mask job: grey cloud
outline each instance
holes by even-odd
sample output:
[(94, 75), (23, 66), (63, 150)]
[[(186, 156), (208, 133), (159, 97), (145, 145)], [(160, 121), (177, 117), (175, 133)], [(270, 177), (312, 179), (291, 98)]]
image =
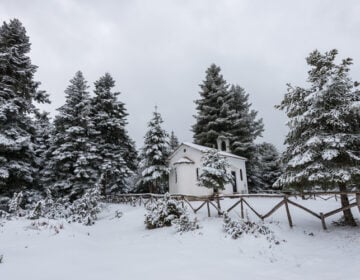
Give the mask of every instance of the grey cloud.
[(264, 119), (266, 131), (262, 140), (271, 142), (281, 149), (287, 129), (285, 125), (286, 119), (284, 114), (274, 109), (274, 105), (280, 102), (286, 90), (286, 83), (290, 82), (295, 85), (304, 85), (306, 81), (306, 55), (316, 47), (323, 51), (338, 47), (341, 57), (353, 57), (355, 64), (351, 75), (356, 79), (360, 73), (359, 33), (360, 27), (360, 5), (358, 1), (204, 1), (73, 1), (69, 0), (47, 1), (16, 1), (2, 0), (0, 4), (0, 17), (3, 21), (17, 16), (24, 24), (32, 41), (32, 62), (39, 66), (37, 77), (43, 83), (42, 87), (51, 94), (52, 103), (48, 110), (55, 114), (56, 110), (64, 101), (64, 90), (77, 70), (82, 70), (90, 85), (106, 72), (110, 72), (117, 81), (117, 90), (122, 92), (121, 98), (126, 103), (129, 114), (129, 132), (140, 147), (147, 123), (156, 104), (163, 116), (166, 130), (173, 130), (182, 141), (192, 141), (190, 129), (194, 121), (192, 116), (195, 112), (193, 101), (198, 98), (199, 85), (204, 78), (206, 68), (213, 62), (221, 66), (225, 79), (231, 83), (237, 83), (246, 89), (255, 108)]

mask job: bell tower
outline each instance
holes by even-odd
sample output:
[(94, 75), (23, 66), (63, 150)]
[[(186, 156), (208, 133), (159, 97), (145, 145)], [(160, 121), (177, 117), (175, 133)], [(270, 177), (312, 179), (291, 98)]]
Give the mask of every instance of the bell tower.
[(218, 151), (229, 152), (230, 152), (230, 143), (229, 138), (223, 136), (219, 136), (217, 139), (217, 145)]

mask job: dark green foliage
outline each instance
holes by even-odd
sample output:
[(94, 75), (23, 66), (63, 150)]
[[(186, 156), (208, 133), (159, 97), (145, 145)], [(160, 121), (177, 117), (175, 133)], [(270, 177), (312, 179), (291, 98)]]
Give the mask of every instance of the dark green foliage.
[(228, 118), (228, 106), (227, 102), (229, 94), (228, 91), (228, 86), (222, 75), (220, 74), (221, 68), (213, 64), (207, 69), (205, 81), (200, 86), (201, 90), (200, 95), (201, 98), (195, 101), (197, 113), (197, 115), (195, 115), (196, 121), (192, 128), (194, 133), (194, 139), (196, 144), (202, 145), (214, 148), (216, 147), (216, 141), (219, 136), (229, 136), (229, 130), (231, 126), (230, 120)]
[(41, 103), (48, 102), (48, 95), (43, 91), (38, 90), (40, 83), (34, 81), (34, 76), (37, 67), (32, 64), (28, 54), (30, 51), (30, 43), (25, 29), (19, 20), (13, 19), (8, 23), (4, 22), (0, 29), (0, 195), (5, 195), (10, 196), (15, 192), (22, 190), (31, 188), (34, 181), (34, 175), (37, 171), (36, 162), (36, 156), (33, 149), (33, 144), (35, 136), (35, 129), (30, 115), (37, 111), (33, 102), (35, 101)]
[(99, 188), (97, 186), (93, 186), (86, 191), (83, 196), (73, 202), (73, 203), (69, 208), (69, 213), (67, 219), (68, 221), (81, 223), (89, 226), (94, 224), (97, 219), (97, 215), (101, 212), (101, 207), (100, 203), (101, 197)]
[[(323, 54), (316, 50), (307, 57), (307, 62), (310, 67), (308, 79), (310, 86), (306, 88), (288, 86), (288, 90), (282, 102), (277, 108), (285, 110), (289, 119), (288, 125), (290, 129), (285, 141), (287, 148), (283, 157), (285, 164), (285, 172), (276, 183), (279, 187), (300, 190), (318, 188), (327, 189), (338, 189), (342, 191), (348, 191), (360, 187), (360, 94), (349, 76), (350, 66), (353, 61), (349, 58), (343, 60), (338, 64), (334, 63), (338, 50), (332, 50)], [(343, 212), (348, 223), (354, 226), (355, 222), (349, 209)], [(343, 206), (347, 206), (349, 202), (345, 194), (341, 200)]]
[(264, 142), (256, 145), (255, 164), (253, 167), (252, 172), (253, 180), (255, 187), (253, 191), (257, 192), (270, 191), (278, 190), (278, 188), (272, 186), (282, 173), (282, 166), (280, 160), (280, 156), (275, 146), (269, 143)]
[(172, 131), (170, 135), (169, 143), (170, 149), (170, 153), (174, 152), (178, 147), (179, 146), (179, 142), (178, 139), (174, 133), (174, 131)]
[(182, 207), (181, 203), (174, 199), (173, 200), (167, 192), (164, 196), (164, 198), (158, 199), (151, 203), (146, 206), (147, 213), (145, 215), (145, 224), (147, 229), (151, 229), (163, 227), (167, 226), (171, 226), (173, 221), (178, 220), (181, 216), (186, 215), (186, 209)]
[(54, 128), (52, 140), (52, 145), (48, 153), (49, 158), (47, 168), (45, 173), (47, 177), (49, 186), (50, 186), (55, 196), (68, 196), (71, 201), (82, 195), (86, 189), (95, 184), (99, 178), (99, 167), (96, 165), (98, 157), (98, 151), (93, 139), (96, 134), (93, 124), (89, 116), (90, 110), (90, 98), (87, 84), (80, 70), (70, 82), (70, 84), (65, 91), (66, 95), (66, 101), (64, 105), (58, 109), (59, 113), (56, 117), (54, 123)]
[(244, 89), (237, 85), (232, 85), (229, 90), (229, 96), (228, 103), (230, 107), (229, 114), (229, 118), (232, 125), (231, 126), (229, 131), (230, 135), (230, 148), (233, 153), (240, 156), (246, 157), (248, 160), (246, 164), (246, 168), (248, 181), (248, 187), (250, 192), (261, 189), (261, 187), (257, 178), (259, 172), (261, 172), (258, 160), (256, 143), (254, 143), (255, 139), (261, 136), (264, 128), (262, 119), (257, 119), (257, 111), (251, 109), (251, 103), (249, 103), (249, 94), (246, 93)]
[(169, 170), (167, 164), (167, 159), (169, 155), (169, 149), (168, 136), (164, 129), (162, 129), (161, 125), (163, 121), (159, 112), (155, 111), (151, 120), (148, 125), (148, 130), (144, 138), (144, 145), (142, 149), (140, 167), (142, 169), (140, 182), (139, 180), (136, 187), (144, 189), (150, 192), (165, 193), (168, 188), (168, 178)]
[(339, 183), (345, 183), (349, 187), (353, 185), (359, 185), (360, 179), (360, 141), (359, 137), (360, 131), (359, 103), (360, 99), (359, 91), (354, 89), (353, 83), (349, 77), (349, 67), (352, 63), (351, 59), (345, 59), (339, 64), (335, 64), (336, 50), (322, 54), (317, 51), (312, 52), (306, 60), (311, 68), (308, 80), (310, 84), (310, 88), (304, 88), (288, 86), (288, 91), (278, 108), (285, 111), (290, 119), (289, 124), (290, 130), (284, 142), (288, 145), (284, 154), (283, 159), (286, 164), (285, 172), (278, 181), (278, 185), (301, 190), (305, 188), (310, 189), (317, 186), (327, 189), (337, 188)]
[(128, 186), (128, 179), (132, 174), (132, 170), (136, 169), (136, 160), (137, 154), (133, 142), (129, 137), (126, 130), (126, 120), (127, 114), (124, 103), (118, 100), (119, 92), (112, 92), (115, 82), (109, 73), (107, 73), (95, 83), (95, 95), (91, 102), (91, 112), (90, 116), (96, 136), (93, 140), (96, 144), (98, 164), (97, 165), (101, 174), (101, 188), (102, 194), (114, 192), (123, 192), (127, 190)]
[(49, 113), (45, 112), (39, 113), (41, 112), (36, 112), (35, 117), (34, 125), (35, 129), (34, 149), (36, 158), (36, 165), (38, 169), (35, 178), (36, 180), (35, 185), (39, 190), (43, 191), (46, 187), (44, 183), (45, 182), (44, 177), (45, 166), (47, 165), (46, 158), (47, 151), (49, 150), (51, 143), (51, 133), (53, 128), (50, 122)]
[(262, 132), (264, 131), (262, 119), (256, 119), (257, 115), (256, 111), (250, 109), (252, 104), (249, 101), (249, 94), (246, 93), (244, 89), (237, 85), (232, 85), (229, 90), (230, 97), (228, 102), (231, 110), (231, 114), (229, 115), (232, 125), (230, 129), (231, 136), (230, 138), (231, 149), (233, 153), (247, 158), (250, 160), (253, 156), (254, 152), (256, 149), (254, 142), (257, 137), (261, 136)]
[(257, 165), (256, 158), (256, 146), (254, 142), (257, 137), (261, 136), (264, 129), (262, 119), (257, 119), (257, 112), (251, 109), (251, 104), (248, 100), (249, 96), (244, 89), (237, 85), (232, 85), (230, 88), (220, 73), (221, 69), (213, 63), (206, 71), (206, 80), (201, 84), (200, 99), (195, 101), (197, 113), (196, 117), (196, 122), (193, 126), (194, 137), (195, 143), (206, 146), (216, 148), (216, 139), (220, 136), (229, 138), (231, 152), (240, 156), (246, 157), (248, 160), (246, 165), (250, 191), (257, 187), (255, 170)]

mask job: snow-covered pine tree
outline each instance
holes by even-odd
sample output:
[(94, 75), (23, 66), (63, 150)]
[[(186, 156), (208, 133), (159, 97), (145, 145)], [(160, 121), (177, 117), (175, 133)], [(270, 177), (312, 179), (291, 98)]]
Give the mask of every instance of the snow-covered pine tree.
[(21, 211), (21, 205), (23, 201), (23, 193), (21, 192), (17, 193), (14, 193), (12, 198), (9, 202), (8, 209), (9, 213), (12, 213), (19, 214), (19, 211)]
[[(95, 83), (94, 96), (91, 101), (91, 118), (94, 125), (94, 129), (98, 133), (95, 138), (97, 148), (98, 164), (101, 174), (101, 193), (104, 195), (113, 192), (124, 192), (128, 187), (128, 180), (132, 173), (131, 168), (136, 167), (135, 159), (128, 155), (130, 151), (136, 151), (127, 133), (126, 128), (127, 121), (126, 120), (127, 114), (124, 103), (118, 100), (119, 92), (112, 91), (116, 83), (108, 72)], [(126, 160), (132, 161), (127, 164)]]
[(172, 198), (169, 193), (165, 193), (163, 199), (158, 199), (146, 205), (147, 212), (145, 215), (145, 219), (144, 223), (145, 223), (147, 229), (151, 229), (163, 227), (172, 225), (172, 222), (178, 219), (184, 215), (188, 215), (186, 210), (183, 206), (179, 201)]
[[(277, 187), (292, 188), (301, 191), (318, 187), (326, 190), (331, 189), (337, 189), (342, 192), (349, 191), (354, 188), (360, 188), (360, 92), (354, 88), (359, 83), (353, 83), (349, 75), (349, 67), (352, 63), (352, 59), (348, 58), (336, 65), (335, 60), (338, 51), (334, 49), (323, 54), (316, 50), (307, 57), (307, 62), (310, 67), (308, 79), (310, 86), (306, 88), (288, 86), (288, 90), (281, 104), (276, 107), (285, 110), (289, 119), (288, 125), (290, 129), (285, 141), (287, 148), (284, 154), (283, 159), (286, 164), (285, 171), (276, 183)], [(349, 208), (343, 211), (345, 224), (357, 225)], [(349, 205), (348, 195), (342, 194), (341, 201), (343, 207)]]
[(28, 54), (30, 51), (30, 45), (29, 38), (26, 34), (26, 30), (18, 19), (13, 19), (8, 23), (4, 22), (0, 29), (0, 195), (5, 195), (10, 196), (15, 192), (22, 190), (31, 188), (36, 170), (35, 159), (36, 158), (33, 147), (33, 143), (35, 134), (35, 129), (30, 115), (36, 111), (34, 101), (41, 103), (49, 102), (47, 94), (43, 91), (37, 90), (41, 82), (34, 81), (34, 75), (37, 67), (32, 64)]
[(228, 92), (228, 86), (220, 72), (221, 68), (213, 64), (207, 69), (205, 81), (200, 86), (201, 89), (200, 94), (201, 98), (195, 101), (197, 113), (198, 114), (194, 116), (197, 122), (193, 125), (192, 129), (194, 133), (194, 137), (195, 143), (209, 147), (215, 148), (217, 139), (220, 136), (229, 136), (228, 132), (229, 132), (231, 125), (230, 121), (228, 118), (228, 113), (229, 107), (227, 102), (229, 93)]
[(89, 115), (90, 109), (90, 97), (87, 84), (82, 73), (78, 71), (70, 82), (70, 84), (65, 91), (66, 95), (66, 100), (64, 105), (58, 109), (59, 114), (55, 117), (52, 144), (48, 152), (49, 158), (45, 174), (49, 184), (55, 197), (62, 196), (66, 196), (72, 201), (82, 195), (86, 189), (94, 185), (98, 181), (99, 175), (99, 169), (97, 165), (96, 167), (98, 150), (94, 141), (95, 132)]
[(228, 112), (228, 117), (230, 121), (231, 125), (229, 132), (230, 136), (230, 148), (233, 154), (245, 157), (249, 160), (246, 165), (248, 181), (249, 181), (249, 190), (254, 191), (260, 188), (258, 178), (260, 175), (258, 171), (259, 165), (257, 161), (257, 153), (255, 141), (256, 137), (261, 137), (264, 128), (262, 119), (257, 119), (257, 111), (251, 109), (251, 103), (249, 103), (249, 94), (247, 94), (243, 88), (237, 85), (231, 85), (227, 102), (230, 108)]
[(175, 131), (171, 131), (169, 142), (170, 149), (170, 153), (174, 152), (178, 147), (179, 146), (179, 142), (177, 137), (174, 132)]
[(276, 148), (273, 144), (264, 142), (257, 145), (257, 157), (259, 177), (260, 182), (258, 191), (269, 191), (277, 189), (272, 186), (279, 177), (282, 173), (282, 168), (280, 160), (280, 156)]
[(142, 149), (140, 167), (142, 169), (141, 178), (137, 185), (142, 187), (142, 189), (146, 188), (150, 192), (159, 192), (163, 193), (167, 191), (168, 187), (168, 179), (169, 169), (167, 165), (167, 159), (169, 155), (169, 149), (168, 136), (164, 129), (162, 129), (161, 125), (163, 121), (160, 114), (156, 108), (152, 118), (148, 124), (148, 130), (144, 138), (144, 145)]
[(211, 149), (205, 153), (202, 158), (202, 163), (203, 167), (201, 168), (201, 172), (199, 177), (199, 181), (198, 185), (201, 187), (206, 187), (214, 190), (214, 193), (218, 193), (218, 190), (222, 190), (225, 189), (225, 184), (232, 182), (233, 178), (227, 171), (229, 164), (226, 158), (220, 155), (218, 151), (214, 149)]
[(237, 85), (232, 85), (230, 89), (220, 72), (222, 70), (213, 63), (207, 70), (206, 80), (200, 85), (201, 89), (200, 95), (201, 99), (195, 101), (197, 108), (196, 123), (193, 128), (195, 143), (210, 147), (216, 147), (216, 141), (219, 136), (228, 137), (230, 141), (230, 149), (232, 153), (249, 158), (246, 166), (247, 170), (250, 191), (257, 187), (256, 179), (258, 174), (255, 173), (257, 167), (256, 156), (256, 148), (255, 139), (261, 135), (264, 129), (262, 119), (257, 119), (257, 111), (251, 109), (251, 104), (248, 100), (249, 96), (244, 89)]
[(36, 185), (39, 189), (39, 190), (45, 191), (44, 180), (44, 171), (46, 164), (47, 166), (46, 159), (46, 154), (50, 147), (51, 139), (52, 125), (51, 125), (48, 112), (35, 112), (35, 119), (34, 123), (35, 131), (34, 149), (36, 157), (36, 162), (38, 169), (36, 176)]
[(124, 136), (124, 140), (123, 144), (124, 152), (123, 157), (126, 163), (128, 168), (133, 172), (137, 171), (139, 167), (138, 164), (138, 152), (136, 149), (136, 145), (134, 140), (126, 133)]
[(69, 207), (70, 212), (67, 218), (68, 221), (81, 223), (85, 225), (93, 225), (97, 219), (97, 215), (101, 212), (101, 207), (100, 203), (101, 197), (99, 187), (96, 185), (87, 189), (83, 195), (83, 196), (74, 201)]

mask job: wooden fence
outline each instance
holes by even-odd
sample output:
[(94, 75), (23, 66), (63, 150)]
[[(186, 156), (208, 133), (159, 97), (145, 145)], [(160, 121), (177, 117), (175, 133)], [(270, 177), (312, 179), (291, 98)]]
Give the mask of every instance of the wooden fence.
[[(314, 192), (312, 193), (309, 192), (305, 193), (283, 194), (240, 194), (228, 195), (206, 196), (194, 196), (175, 194), (170, 197), (181, 201), (184, 207), (185, 202), (195, 214), (206, 205), (208, 216), (211, 216), (210, 207), (214, 208), (220, 216), (225, 211), (230, 212), (239, 206), (241, 218), (244, 218), (244, 209), (247, 208), (251, 211), (258, 217), (263, 220), (269, 217), (282, 207), (285, 207), (288, 222), (290, 227), (293, 227), (293, 222), (289, 207), (289, 204), (300, 209), (317, 218), (321, 221), (323, 229), (327, 230), (325, 219), (345, 210), (355, 207), (360, 211), (360, 192)], [(338, 199), (341, 194), (348, 194), (350, 202), (348, 206), (335, 209), (326, 213), (320, 212), (318, 213), (294, 201), (293, 198), (301, 197), (303, 199), (314, 199), (318, 198), (324, 200), (332, 198)], [(129, 203), (133, 205), (145, 205), (155, 200), (163, 198), (164, 195), (147, 193), (148, 194), (120, 194), (108, 196), (106, 197), (105, 201), (115, 203)], [(264, 214), (259, 213), (254, 206), (249, 203), (249, 198), (277, 198), (281, 199), (271, 210)], [(236, 201), (228, 208), (224, 210), (221, 206), (221, 201), (226, 198)], [(196, 207), (191, 203), (194, 201), (200, 202), (200, 205)]]

